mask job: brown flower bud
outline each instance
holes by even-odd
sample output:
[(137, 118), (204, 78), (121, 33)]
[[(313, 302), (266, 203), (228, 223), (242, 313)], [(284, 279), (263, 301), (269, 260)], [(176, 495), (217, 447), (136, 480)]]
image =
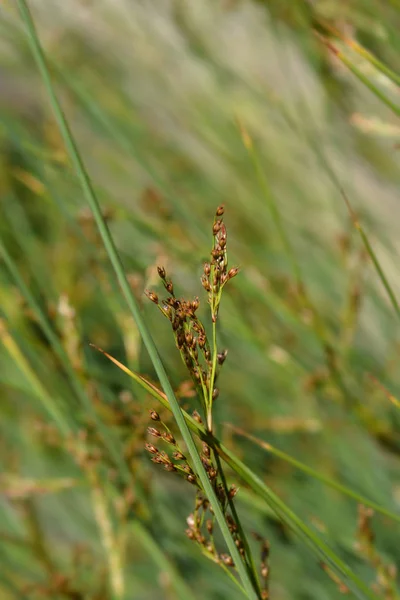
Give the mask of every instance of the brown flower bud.
[(162, 434), (162, 438), (168, 443), (174, 445), (176, 444), (176, 441), (173, 435), (169, 432), (165, 432), (163, 433)]
[(219, 394), (219, 390), (218, 388), (214, 388), (212, 395), (212, 398), (214, 401), (218, 398)]
[(200, 415), (197, 410), (194, 410), (192, 414), (193, 417), (195, 421), (196, 421), (200, 424), (202, 424), (202, 420)]
[(166, 272), (164, 267), (158, 266), (157, 268), (158, 274), (160, 277), (160, 278), (164, 280), (166, 276)]
[(201, 281), (203, 288), (208, 292), (212, 291), (211, 290), (211, 285), (209, 281), (206, 276), (202, 276)]
[(192, 540), (196, 539), (195, 538), (195, 534), (193, 530), (191, 529), (186, 529), (185, 533), (188, 538)]
[(227, 554), (221, 554), (220, 557), (221, 560), (225, 565), (233, 567), (235, 565), (231, 556)]
[(238, 274), (239, 270), (239, 268), (237, 267), (232, 267), (228, 272), (228, 279), (230, 279), (234, 277)]
[(148, 427), (147, 430), (148, 434), (154, 437), (161, 437), (162, 434), (161, 433), (159, 430), (153, 427)]
[(150, 411), (150, 418), (154, 421), (160, 421), (160, 417), (158, 413), (153, 409), (151, 410)]
[(172, 455), (174, 459), (179, 460), (184, 460), (186, 459), (185, 455), (181, 452), (177, 450), (178, 451), (174, 451)]
[(211, 267), (210, 263), (206, 262), (204, 265), (204, 273), (207, 277), (209, 276), (211, 271)]
[(221, 226), (222, 224), (221, 220), (217, 220), (213, 225), (213, 234), (214, 236), (221, 230)]
[(219, 365), (222, 365), (224, 362), (227, 356), (228, 350), (227, 351), (226, 349), (221, 352), (217, 354), (217, 360)]
[(217, 209), (216, 212), (216, 216), (222, 216), (224, 213), (224, 205), (220, 205)]
[(169, 294), (170, 293), (172, 296), (174, 292), (173, 288), (173, 284), (171, 280), (165, 282), (165, 287)]
[(230, 489), (229, 490), (229, 497), (231, 498), (235, 497), (238, 492), (238, 488), (234, 485), (231, 485)]
[(152, 291), (146, 290), (145, 294), (150, 300), (156, 304), (158, 304), (158, 295)]
[(149, 453), (153, 454), (157, 454), (158, 452), (158, 450), (154, 445), (147, 443), (145, 444), (145, 448)]
[(172, 472), (176, 471), (176, 468), (174, 464), (170, 462), (169, 463), (165, 463), (164, 468), (167, 471)]
[(210, 519), (209, 518), (206, 522), (206, 525), (208, 533), (211, 535), (213, 531), (213, 521)]
[(192, 484), (196, 484), (196, 479), (195, 475), (191, 474), (190, 473), (187, 477), (187, 481), (191, 483)]

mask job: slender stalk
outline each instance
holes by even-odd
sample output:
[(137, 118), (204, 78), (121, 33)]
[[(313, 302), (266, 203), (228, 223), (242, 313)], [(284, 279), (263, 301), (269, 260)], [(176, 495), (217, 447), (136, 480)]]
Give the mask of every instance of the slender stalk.
[(26, 26), (32, 51), (41, 74), (59, 127), (71, 160), (80, 181), (86, 199), (92, 211), (100, 234), (124, 296), (128, 306), (135, 320), (158, 377), (167, 397), (176, 421), (193, 462), (197, 474), (205, 492), (210, 501), (223, 536), (239, 573), (248, 597), (252, 599), (258, 598), (241, 557), (231, 535), (224, 516), (210, 481), (200, 459), (197, 449), (166, 373), (158, 351), (147, 326), (143, 319), (138, 306), (124, 272), (123, 266), (115, 245), (101, 211), (95, 192), (64, 114), (55, 92), (43, 50), (40, 43), (26, 0), (17, 0), (21, 16)]
[(400, 306), (394, 293), (375, 253), (363, 228), (354, 211), (346, 194), (342, 188), (339, 189), (345, 202), (354, 225), (360, 235), (361, 239), (368, 254), (387, 293), (390, 301), (397, 316), (400, 318)]

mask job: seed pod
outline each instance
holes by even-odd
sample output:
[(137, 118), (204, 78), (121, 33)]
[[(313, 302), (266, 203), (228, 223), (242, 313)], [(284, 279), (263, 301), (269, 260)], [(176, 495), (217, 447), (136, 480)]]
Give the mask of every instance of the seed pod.
[(226, 246), (227, 241), (226, 236), (220, 236), (219, 240), (219, 244), (222, 249), (224, 249)]
[(157, 268), (158, 274), (162, 280), (164, 280), (166, 276), (166, 272), (164, 267), (158, 266)]
[(199, 303), (200, 305), (199, 298), (197, 297), (192, 301), (191, 306), (191, 307), (194, 313), (199, 307)]
[(231, 556), (227, 554), (222, 554), (221, 553), (220, 558), (225, 565), (233, 567), (235, 565)]
[(147, 430), (148, 434), (154, 437), (161, 437), (162, 434), (161, 433), (159, 430), (153, 427), (148, 427)]
[(209, 276), (211, 271), (211, 267), (210, 263), (206, 262), (204, 265), (204, 273), (207, 277)]
[(213, 235), (215, 236), (221, 229), (222, 221), (220, 220), (218, 220), (214, 223), (213, 228)]
[(186, 459), (185, 455), (181, 452), (177, 450), (178, 451), (174, 451), (172, 455), (174, 459), (179, 460), (186, 460)]
[(173, 320), (172, 323), (172, 327), (173, 331), (175, 331), (179, 328), (180, 324), (180, 320), (178, 316), (176, 315)]
[(238, 492), (238, 488), (234, 485), (231, 485), (230, 489), (229, 490), (229, 497), (231, 498), (235, 497)]
[(226, 349), (219, 353), (218, 352), (217, 358), (218, 364), (221, 365), (223, 364), (227, 356), (228, 352)]
[(208, 458), (209, 458), (211, 453), (210, 448), (204, 441), (202, 446), (203, 452), (204, 455)]
[(210, 519), (209, 518), (206, 522), (206, 525), (208, 533), (211, 535), (213, 531), (213, 521)]
[(214, 388), (212, 396), (213, 401), (214, 401), (218, 398), (219, 394), (219, 390), (218, 388)]
[(160, 421), (160, 417), (158, 413), (153, 409), (151, 410), (150, 411), (150, 418), (154, 421)]
[(154, 445), (147, 443), (145, 444), (145, 448), (149, 453), (157, 455), (158, 454), (158, 450)]
[(216, 478), (217, 476), (217, 470), (214, 468), (210, 468), (208, 472), (209, 478), (212, 480)]
[(191, 529), (186, 529), (185, 533), (188, 538), (192, 540), (196, 539), (195, 538), (195, 534), (193, 530)]
[(192, 414), (193, 417), (195, 421), (196, 421), (200, 424), (202, 424), (202, 420), (200, 415), (197, 410), (194, 410)]
[(203, 288), (208, 292), (212, 291), (211, 290), (211, 285), (209, 281), (206, 276), (202, 276), (201, 281)]
[(155, 293), (149, 290), (146, 290), (145, 294), (150, 300), (156, 304), (158, 304), (158, 295)]
[(176, 444), (176, 441), (173, 435), (169, 432), (165, 432), (163, 433), (162, 434), (162, 438), (168, 443), (174, 445)]
[(194, 474), (189, 474), (187, 477), (187, 481), (192, 484), (196, 484), (196, 478)]
[(218, 217), (223, 215), (224, 213), (224, 205), (220, 205), (220, 207), (219, 205), (216, 211), (216, 216), (218, 216)]
[(163, 464), (166, 471), (172, 472), (176, 471), (176, 469), (175, 465), (171, 462)]
[(174, 292), (173, 288), (173, 284), (171, 280), (165, 282), (165, 287), (168, 293), (170, 293), (172, 296)]
[(231, 279), (237, 275), (239, 271), (239, 268), (237, 267), (232, 267), (228, 272), (228, 279)]

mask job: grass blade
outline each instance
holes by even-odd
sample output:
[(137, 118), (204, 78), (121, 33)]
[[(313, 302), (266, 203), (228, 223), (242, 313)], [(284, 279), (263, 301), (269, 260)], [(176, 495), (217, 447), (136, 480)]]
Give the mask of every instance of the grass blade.
[(375, 511), (399, 523), (400, 523), (400, 515), (388, 510), (376, 503), (366, 498), (347, 487), (341, 484), (336, 482), (282, 451), (272, 446), (268, 443), (258, 438), (235, 426), (228, 423), (227, 425), (237, 434), (245, 437), (271, 454), (281, 459), (314, 478), (320, 481), (326, 485), (355, 500), (359, 503), (370, 507)]
[(87, 201), (93, 213), (100, 234), (124, 296), (130, 310), (135, 320), (158, 377), (168, 399), (174, 416), (192, 460), (197, 474), (205, 492), (210, 501), (220, 528), (228, 548), (239, 573), (248, 597), (252, 599), (257, 598), (249, 575), (231, 535), (212, 485), (202, 464), (196, 447), (162, 363), (159, 353), (146, 324), (143, 319), (124, 272), (123, 266), (115, 245), (103, 216), (94, 190), (60, 104), (57, 98), (46, 62), (45, 56), (38, 38), (26, 0), (18, 0), (18, 5), (22, 19), (26, 27), (32, 51), (44, 82), (51, 104), (54, 113), (72, 163), (75, 169)]
[(317, 36), (332, 53), (377, 97), (397, 116), (400, 117), (400, 106), (391, 101), (369, 78), (365, 76), (359, 68), (342, 52), (328, 40), (317, 32), (314, 32)]
[(398, 317), (400, 318), (400, 307), (393, 290), (382, 268), (365, 232), (354, 211), (347, 196), (341, 187), (340, 191), (348, 209), (355, 228), (356, 228), (360, 235), (361, 239), (368, 254), (389, 297), (391, 303)]

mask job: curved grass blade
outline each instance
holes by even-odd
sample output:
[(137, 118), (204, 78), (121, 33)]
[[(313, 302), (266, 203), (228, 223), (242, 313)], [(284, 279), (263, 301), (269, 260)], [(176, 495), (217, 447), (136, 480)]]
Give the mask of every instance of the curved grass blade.
[(370, 243), (367, 235), (364, 230), (355, 213), (346, 194), (342, 188), (339, 188), (342, 196), (345, 202), (354, 225), (360, 235), (361, 239), (368, 254), (389, 297), (391, 303), (398, 317), (400, 318), (400, 307), (393, 290), (391, 286)]
[(26, 0), (17, 0), (18, 7), (23, 21), (26, 27), (31, 48), (46, 88), (52, 108), (71, 160), (77, 174), (85, 196), (94, 216), (101, 237), (128, 306), (134, 318), (158, 377), (168, 399), (170, 406), (206, 495), (210, 501), (223, 536), (237, 569), (248, 597), (252, 599), (257, 599), (250, 576), (231, 535), (223, 513), (211, 483), (203, 466), (197, 449), (166, 373), (158, 351), (147, 326), (143, 319), (124, 272), (123, 266), (115, 245), (103, 216), (93, 187), (60, 104), (57, 98), (46, 61)]
[[(222, 458), (241, 479), (248, 484), (250, 488), (268, 504), (278, 516), (284, 522), (301, 537), (306, 544), (335, 572), (358, 597), (363, 599), (378, 600), (376, 596), (361, 579), (356, 576), (353, 572), (336, 554), (326, 543), (322, 540), (294, 513), (284, 503), (270, 488), (227, 448), (214, 437), (209, 435), (204, 428), (195, 421), (191, 415), (182, 411), (188, 427), (202, 439), (215, 447)], [(153, 384), (141, 376), (131, 371), (103, 350), (98, 349), (115, 364), (142, 386), (166, 408), (172, 410), (167, 397)]]
[(226, 425), (239, 435), (245, 437), (271, 454), (281, 459), (314, 478), (320, 481), (326, 485), (352, 498), (361, 504), (371, 507), (375, 511), (399, 523), (400, 523), (400, 516), (393, 512), (366, 498), (347, 487), (333, 480), (322, 474), (268, 443), (231, 424), (227, 423)]
[(392, 100), (378, 88), (369, 78), (365, 76), (359, 68), (342, 52), (328, 40), (317, 32), (315, 31), (316, 35), (332, 53), (376, 96), (397, 116), (400, 117), (400, 106), (391, 101)]

